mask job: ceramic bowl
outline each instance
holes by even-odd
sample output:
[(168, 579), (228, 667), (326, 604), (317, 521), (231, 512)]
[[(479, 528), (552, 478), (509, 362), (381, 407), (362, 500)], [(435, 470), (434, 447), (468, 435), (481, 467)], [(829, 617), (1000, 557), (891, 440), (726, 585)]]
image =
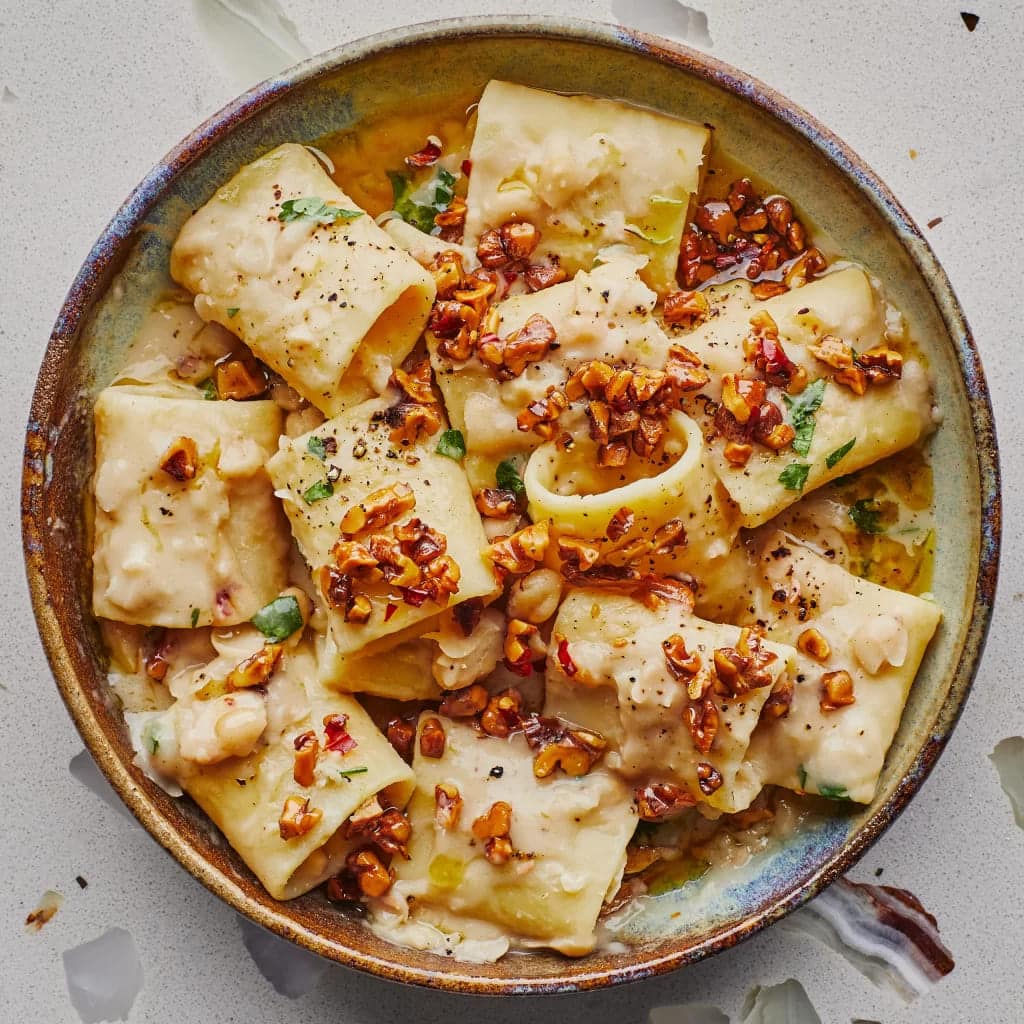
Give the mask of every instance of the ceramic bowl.
[[(398, 30), (341, 47), (260, 85), (207, 121), (158, 164), (126, 201), (91, 251), (68, 294), (43, 359), (28, 426), (23, 477), (24, 548), (34, 610), (58, 687), (91, 753), (122, 798), (157, 841), (210, 890), (256, 922), (342, 964), (405, 982), (465, 992), (514, 993), (589, 989), (650, 976), (704, 958), (775, 922), (848, 870), (903, 809), (936, 761), (960, 713), (981, 653), (995, 590), (1000, 516), (997, 459), (990, 404), (977, 351), (948, 280), (918, 229), (878, 177), (826, 128), (763, 84), (700, 53), (625, 29), (561, 19), (505, 18), (452, 21)], [(871, 267), (910, 319), (931, 363), (944, 421), (931, 443), (939, 525), (933, 590), (946, 618), (919, 674), (872, 806), (841, 814), (801, 834), (713, 891), (683, 889), (659, 900), (630, 926), (635, 944), (623, 952), (601, 952), (576, 960), (541, 953), (507, 958), (494, 965), (468, 965), (386, 944), (314, 893), (284, 904), (272, 900), (193, 804), (169, 798), (134, 769), (127, 733), (106, 685), (100, 639), (90, 614), (87, 497), (92, 464), (91, 408), (95, 395), (109, 380), (146, 309), (165, 287), (168, 251), (181, 223), (242, 165), (283, 141), (309, 142), (416, 99), (477, 91), (494, 76), (545, 88), (608, 95), (715, 126), (722, 147), (788, 195), (851, 257)]]

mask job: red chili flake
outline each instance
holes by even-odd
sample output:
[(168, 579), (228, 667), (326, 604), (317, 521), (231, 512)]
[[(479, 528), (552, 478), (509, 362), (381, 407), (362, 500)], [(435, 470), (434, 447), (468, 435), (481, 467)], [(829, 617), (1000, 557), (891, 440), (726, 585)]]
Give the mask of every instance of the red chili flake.
[(576, 665), (569, 652), (569, 643), (567, 639), (563, 638), (559, 642), (557, 650), (557, 655), (560, 666), (566, 675), (570, 677), (574, 676), (578, 670), (578, 666)]
[(348, 753), (358, 745), (356, 740), (348, 733), (347, 728), (348, 715), (344, 714), (333, 714), (324, 717), (323, 722), (326, 740), (325, 745), (326, 749), (344, 754)]
[(399, 606), (389, 601), (385, 609), (384, 620), (385, 622), (389, 621), (397, 610)]
[(415, 168), (421, 168), (431, 166), (436, 163), (441, 154), (441, 147), (435, 143), (428, 140), (422, 149), (411, 155), (405, 157), (405, 163), (409, 166)]
[(430, 591), (420, 588), (410, 588), (399, 588), (402, 594), (403, 602), (415, 608), (420, 608), (430, 596)]
[(519, 676), (525, 678), (533, 674), (533, 665), (531, 661), (527, 660), (519, 662), (512, 662), (505, 658), (504, 664), (510, 671)]
[(774, 378), (781, 382), (789, 381), (796, 368), (779, 343), (770, 338), (760, 338), (759, 343), (759, 353), (764, 362), (764, 373), (769, 379)]
[(462, 174), (469, 178), (472, 170), (472, 161), (468, 158), (463, 160), (461, 164), (461, 168)]

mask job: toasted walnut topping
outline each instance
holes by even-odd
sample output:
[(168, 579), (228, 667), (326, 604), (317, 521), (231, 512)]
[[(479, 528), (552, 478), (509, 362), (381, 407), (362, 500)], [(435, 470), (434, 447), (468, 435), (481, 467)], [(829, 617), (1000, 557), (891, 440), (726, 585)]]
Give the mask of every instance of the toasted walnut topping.
[(529, 363), (543, 360), (556, 340), (555, 328), (547, 318), (539, 314), (533, 314), (520, 329), (501, 340), (495, 333), (481, 337), (477, 350), (480, 360), (495, 370), (499, 379), (507, 380), (520, 376)]
[(350, 603), (344, 613), (344, 617), (345, 621), (355, 624), (362, 624), (368, 621), (372, 614), (372, 603), (366, 595), (358, 594), (352, 598)]
[(386, 725), (386, 737), (393, 748), (407, 762), (411, 761), (415, 736), (415, 728), (414, 723), (403, 717), (396, 717), (389, 720)]
[(484, 608), (483, 598), (476, 597), (459, 602), (452, 610), (452, 617), (460, 628), (464, 636), (468, 637), (475, 631), (481, 620)]
[(294, 761), (293, 774), (294, 781), (298, 784), (307, 788), (313, 785), (315, 781), (315, 769), (319, 754), (319, 742), (314, 731), (308, 730), (295, 737), (293, 745), (296, 752)]
[(352, 600), (352, 578), (333, 566), (325, 565), (318, 570), (318, 580), (321, 591), (329, 607), (333, 610), (344, 610), (348, 608)]
[(630, 447), (625, 441), (614, 441), (608, 444), (604, 444), (599, 447), (597, 461), (599, 468), (621, 468), (627, 464), (630, 452)]
[(517, 495), (512, 490), (497, 488), (485, 488), (475, 496), (475, 505), (482, 516), (490, 518), (504, 518), (517, 511), (518, 501)]
[(610, 541), (617, 542), (627, 535), (635, 524), (635, 515), (629, 507), (622, 507), (612, 515), (606, 528), (606, 536)]
[(385, 414), (385, 420), (391, 427), (389, 438), (393, 443), (409, 446), (435, 434), (440, 428), (442, 420), (438, 405), (424, 405), (412, 402), (400, 402), (388, 409)]
[(751, 444), (734, 441), (727, 441), (724, 447), (723, 452), (725, 458), (731, 465), (738, 468), (746, 465), (752, 455), (753, 447)]
[(634, 795), (640, 819), (644, 821), (661, 821), (679, 814), (695, 805), (697, 801), (688, 789), (672, 783), (653, 783), (646, 786), (636, 789)]
[(345, 828), (345, 836), (351, 839), (364, 837), (383, 852), (390, 855), (399, 855), (409, 860), (408, 843), (412, 835), (412, 825), (402, 812), (394, 808), (386, 808), (376, 814), (351, 818)]
[(903, 364), (903, 357), (896, 351), (884, 346), (878, 346), (860, 354), (855, 361), (865, 370), (869, 384), (876, 384), (884, 383), (902, 376)]
[(215, 363), (215, 384), (218, 396), (222, 400), (245, 400), (262, 396), (268, 390), (269, 382), (267, 374), (263, 367), (252, 357), (243, 357), (229, 354)]
[(534, 775), (538, 778), (549, 777), (558, 767), (567, 775), (575, 777), (587, 774), (601, 757), (607, 748), (607, 740), (598, 734), (585, 729), (573, 727), (557, 718), (532, 715), (523, 719), (523, 730), (529, 745), (538, 752), (534, 760)]
[(549, 441), (558, 431), (558, 420), (569, 404), (564, 392), (552, 387), (543, 399), (536, 399), (517, 414), (517, 429), (522, 432), (532, 432)]
[(756, 411), (756, 418), (753, 422), (753, 436), (759, 442), (775, 451), (779, 451), (790, 445), (795, 437), (795, 430), (791, 425), (784, 422), (781, 410), (773, 402), (765, 401)]
[(778, 679), (771, 693), (762, 708), (761, 715), (768, 720), (778, 719), (788, 716), (794, 695), (794, 682), (787, 672)]
[[(454, 196), (447, 209), (436, 213), (434, 217), (435, 225), (443, 229), (461, 228), (465, 221), (468, 207), (465, 199), (460, 196)], [(448, 232), (441, 232), (447, 238)], [(461, 238), (461, 231), (456, 235)]]
[(429, 360), (425, 359), (416, 363), (408, 372), (400, 368), (394, 369), (393, 376), (395, 384), (414, 402), (427, 405), (435, 403), (436, 399), (432, 387), (432, 374)]
[(346, 866), (355, 878), (360, 893), (366, 898), (380, 898), (391, 888), (393, 877), (390, 871), (373, 850), (367, 847), (349, 854), (346, 860)]
[(719, 720), (718, 707), (710, 697), (705, 698), (688, 705), (684, 714), (693, 744), (702, 754), (706, 754), (714, 744), (718, 730)]
[(388, 525), (401, 516), (415, 508), (416, 500), (411, 487), (403, 483), (397, 483), (372, 492), (359, 503), (350, 507), (341, 521), (340, 526), (342, 534), (349, 538), (365, 530), (376, 530)]
[(566, 566), (566, 574), (569, 575), (588, 570), (597, 563), (600, 557), (600, 548), (594, 544), (577, 538), (562, 536), (557, 539), (557, 548), (559, 560)]
[(323, 815), (321, 809), (309, 807), (309, 798), (294, 795), (286, 798), (279, 819), (279, 832), (282, 839), (288, 840), (300, 837), (308, 833), (319, 824)]
[(800, 391), (807, 385), (807, 374), (805, 370), (793, 363), (786, 353), (779, 339), (778, 327), (773, 318), (762, 309), (750, 318), (751, 333), (744, 342), (744, 349), (747, 356), (763, 374), (767, 383), (789, 390)]
[(817, 359), (835, 369), (841, 370), (850, 368), (853, 364), (853, 351), (851, 346), (837, 336), (830, 334), (824, 334), (819, 341), (808, 346), (808, 351)]
[(565, 270), (558, 264), (542, 263), (530, 265), (526, 270), (524, 276), (528, 289), (533, 293), (563, 282), (567, 280), (568, 276)]
[(779, 281), (762, 281), (752, 285), (751, 292), (754, 298), (763, 301), (785, 293), (789, 290), (788, 286), (784, 283)]
[(422, 756), (438, 759), (443, 756), (446, 744), (446, 735), (439, 719), (432, 716), (425, 721), (420, 733), (419, 746)]
[(706, 762), (698, 763), (696, 770), (699, 788), (707, 796), (713, 795), (723, 785), (723, 778), (719, 771), (712, 765)]
[(447, 783), (436, 784), (434, 792), (435, 802), (435, 823), (438, 828), (447, 831), (452, 831), (457, 827), (463, 806), (463, 800), (457, 787)]
[(715, 650), (713, 657), (716, 675), (732, 696), (741, 696), (753, 689), (771, 685), (774, 680), (767, 667), (777, 660), (777, 656), (763, 647), (762, 638), (750, 627), (742, 627), (736, 648), (720, 648)]
[(489, 694), (485, 687), (479, 684), (474, 684), (466, 688), (447, 693), (438, 709), (440, 714), (452, 719), (471, 718), (483, 711), (488, 704)]
[(538, 626), (518, 619), (510, 619), (507, 625), (504, 643), (504, 654), (507, 661), (515, 665), (532, 662), (534, 655), (531, 640), (539, 635)]
[(742, 378), (732, 372), (722, 375), (722, 404), (740, 424), (746, 424), (754, 413), (766, 399), (766, 388), (764, 382)]
[(710, 307), (706, 296), (702, 292), (680, 290), (667, 293), (665, 297), (663, 307), (663, 317), (667, 323), (676, 326), (695, 327), (709, 316)]
[(853, 679), (846, 669), (833, 672), (825, 673), (822, 677), (822, 694), (819, 705), (822, 712), (832, 712), (855, 703)]
[(532, 571), (536, 563), (542, 561), (546, 554), (550, 539), (548, 521), (541, 521), (526, 527), (507, 537), (497, 539), (488, 547), (488, 553), (494, 564), (511, 573), (519, 575)]
[(260, 686), (266, 683), (275, 670), (281, 658), (283, 649), (282, 644), (268, 644), (238, 664), (228, 674), (225, 681), (229, 690)]
[[(806, 250), (786, 271), (783, 279), (785, 284), (790, 288), (800, 287), (819, 274), (826, 268), (827, 262), (823, 254), (816, 248), (812, 247)], [(799, 241), (803, 242), (803, 234), (801, 228)], [(792, 225), (789, 231), (793, 231)]]
[(533, 224), (525, 221), (504, 223), (499, 232), (501, 245), (511, 261), (524, 261), (530, 257), (538, 245), (540, 238), (540, 233)]
[(450, 299), (456, 289), (461, 288), (465, 275), (461, 256), (457, 251), (449, 250), (438, 253), (433, 259), (430, 269), (435, 282), (438, 300)]
[(631, 844), (627, 847), (626, 856), (626, 863), (623, 874), (627, 876), (639, 874), (663, 859), (662, 848), (651, 846), (635, 846)]
[(166, 474), (179, 483), (184, 483), (195, 478), (198, 468), (198, 453), (195, 441), (188, 436), (180, 436), (167, 449), (161, 457), (160, 467)]
[(483, 731), (489, 735), (504, 738), (521, 726), (522, 693), (515, 689), (508, 689), (502, 693), (491, 697), (480, 717), (480, 724)]
[(378, 566), (378, 558), (374, 556), (365, 544), (355, 541), (340, 539), (332, 546), (331, 553), (338, 571), (343, 574), (362, 576), (379, 576), (380, 574), (371, 574), (366, 571), (374, 569)]
[(696, 651), (691, 653), (687, 651), (684, 638), (677, 633), (672, 635), (662, 642), (662, 648), (670, 671), (675, 678), (687, 678), (699, 672), (702, 666), (702, 659)]
[(867, 389), (867, 373), (860, 367), (856, 365), (836, 372), (833, 377), (836, 383), (846, 386), (858, 396), (863, 396)]
[(710, 379), (699, 357), (690, 350), (681, 345), (672, 345), (669, 350), (669, 354), (665, 369), (668, 381), (675, 390), (683, 394), (697, 391), (706, 386)]
[(510, 805), (502, 801), (496, 801), (486, 813), (475, 819), (472, 825), (472, 834), (479, 841), (485, 842), (485, 857), (492, 865), (499, 866), (507, 862), (513, 855), (514, 851), (509, 837), (511, 825), (512, 811)]
[(419, 585), (435, 603), (446, 605), (448, 597), (458, 592), (461, 575), (461, 571), (456, 561), (449, 555), (442, 555), (426, 565), (423, 571), (423, 579)]
[(810, 628), (803, 631), (797, 639), (797, 646), (800, 651), (821, 662), (827, 661), (831, 654), (830, 644), (817, 628)]

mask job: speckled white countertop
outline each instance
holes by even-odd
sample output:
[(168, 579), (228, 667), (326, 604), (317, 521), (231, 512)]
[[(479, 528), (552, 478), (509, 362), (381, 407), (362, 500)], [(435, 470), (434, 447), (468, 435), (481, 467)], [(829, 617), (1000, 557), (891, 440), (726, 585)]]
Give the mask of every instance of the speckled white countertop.
[[(93, 242), (123, 197), (177, 140), (254, 80), (251, 63), (229, 61), (195, 14), (218, 0), (0, 1), (0, 387), (3, 397), (0, 510), (0, 771), (5, 808), (0, 836), (0, 1022), (78, 1022), (66, 985), (61, 954), (118, 926), (132, 935), (145, 977), (128, 1019), (155, 1024), (300, 1021), (360, 1022), (527, 1021), (647, 1024), (651, 1009), (675, 1004), (712, 1003), (736, 1021), (750, 989), (792, 978), (801, 981), (823, 1022), (1024, 1022), (1023, 917), (1024, 840), (988, 755), (1000, 739), (1024, 733), (1019, 650), (1024, 624), (1024, 430), (1018, 404), (1024, 391), (1019, 273), (1024, 25), (1019, 4), (962, 0), (981, 20), (969, 33), (955, 3), (921, 0), (907, 3), (699, 0), (691, 5), (707, 13), (710, 40), (692, 15), (669, 19), (675, 0), (519, 0), (514, 4), (449, 0), (443, 5), (277, 0), (310, 53), (405, 22), (476, 13), (560, 13), (690, 33), (690, 41), (763, 79), (815, 114), (873, 166), (921, 224), (943, 218), (928, 234), (964, 305), (989, 374), (1001, 442), (1005, 508), (1001, 586), (990, 639), (975, 689), (945, 755), (911, 807), (854, 870), (851, 877), (906, 887), (933, 913), (957, 963), (953, 973), (909, 1006), (878, 988), (841, 958), (803, 933), (775, 928), (705, 963), (656, 981), (584, 996), (539, 1000), (473, 1000), (408, 989), (336, 968), (255, 932), (248, 944), (271, 944), (258, 958), (284, 968), (297, 999), (276, 993), (247, 950), (237, 916), (179, 868), (140, 827), (73, 775), (68, 766), (83, 746), (57, 696), (32, 621), (22, 566), (17, 502), (23, 431), (38, 364), (65, 290)], [(23, 920), (48, 888), (66, 897), (61, 911), (41, 932), (26, 932)], [(223, 0), (228, 5), (269, 12), (272, 0)], [(656, 1024), (691, 1021), (682, 1011), (655, 1014)]]

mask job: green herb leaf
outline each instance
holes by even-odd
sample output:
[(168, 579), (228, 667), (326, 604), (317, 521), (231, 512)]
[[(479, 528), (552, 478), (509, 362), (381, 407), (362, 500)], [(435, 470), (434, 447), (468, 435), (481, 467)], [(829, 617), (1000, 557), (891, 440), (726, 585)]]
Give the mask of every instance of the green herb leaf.
[(823, 399), (826, 383), (823, 377), (809, 384), (796, 398), (783, 394), (783, 400), (789, 410), (791, 422), (796, 434), (791, 447), (798, 455), (806, 456), (810, 449), (815, 427), (814, 415), (820, 407)]
[(145, 738), (145, 742), (148, 750), (151, 755), (155, 755), (158, 751), (160, 746), (159, 740), (151, 731), (147, 731)]
[(337, 774), (342, 777), (347, 778), (351, 776), (367, 773), (370, 770), (366, 767), (361, 766), (348, 769), (337, 770)]
[(454, 197), (455, 175), (440, 167), (426, 190), (434, 198), (430, 204), (417, 203), (412, 197), (413, 189), (411, 180), (407, 175), (394, 171), (387, 172), (393, 190), (393, 208), (403, 220), (428, 235), (435, 228), (435, 216), (448, 208)]
[(437, 453), (457, 461), (465, 458), (467, 451), (465, 442), (462, 432), (456, 429), (449, 429), (442, 433), (436, 448)]
[(326, 447), (322, 438), (315, 436), (310, 437), (307, 443), (307, 450), (318, 459), (321, 461), (326, 461)]
[(799, 785), (801, 790), (806, 790), (806, 786), (808, 774), (804, 765), (800, 764), (798, 767)]
[(277, 598), (256, 612), (251, 621), (254, 626), (272, 643), (278, 643), (288, 638), (303, 626), (303, 617), (297, 600), (292, 594)]
[(312, 196), (293, 199), (282, 202), (278, 219), (283, 222), (290, 222), (303, 219), (326, 225), (334, 224), (339, 221), (346, 222), (353, 220), (363, 215), (362, 211), (345, 209), (327, 204), (321, 197)]
[(434, 204), (440, 208), (447, 208), (451, 203), (454, 197), (454, 188), (456, 181), (455, 175), (443, 168), (438, 168), (434, 190)]
[(655, 234), (653, 230), (646, 229), (637, 225), (627, 223), (624, 227), (625, 231), (638, 237), (652, 245), (662, 245), (672, 241), (674, 236), (671, 233), (659, 236)]
[(876, 507), (874, 499), (860, 499), (849, 508), (848, 513), (850, 519), (860, 531), (866, 534), (879, 534), (884, 532), (880, 522), (880, 511)]
[(212, 401), (218, 400), (218, 394), (215, 382), (212, 378), (206, 378), (196, 386), (202, 391), (205, 400)]
[(230, 307), (226, 310), (228, 318), (234, 318), (238, 313), (241, 307)]
[(196, 629), (200, 615), (200, 610), (197, 608), (193, 608), (191, 612), (191, 628)]
[(826, 456), (826, 466), (830, 469), (839, 463), (853, 448), (856, 442), (856, 438), (853, 438)]
[(831, 799), (842, 800), (850, 800), (846, 786), (840, 785), (819, 785), (818, 791), (821, 796)]
[(307, 504), (311, 504), (327, 498), (333, 495), (334, 491), (332, 483), (325, 479), (314, 484), (307, 489), (303, 494), (303, 498)]
[(525, 485), (514, 462), (510, 460), (504, 460), (496, 467), (496, 483), (499, 488), (512, 491), (516, 494), (521, 496), (525, 491)]
[(788, 490), (802, 492), (809, 474), (810, 466), (805, 463), (790, 463), (782, 472), (778, 478), (779, 482)]

